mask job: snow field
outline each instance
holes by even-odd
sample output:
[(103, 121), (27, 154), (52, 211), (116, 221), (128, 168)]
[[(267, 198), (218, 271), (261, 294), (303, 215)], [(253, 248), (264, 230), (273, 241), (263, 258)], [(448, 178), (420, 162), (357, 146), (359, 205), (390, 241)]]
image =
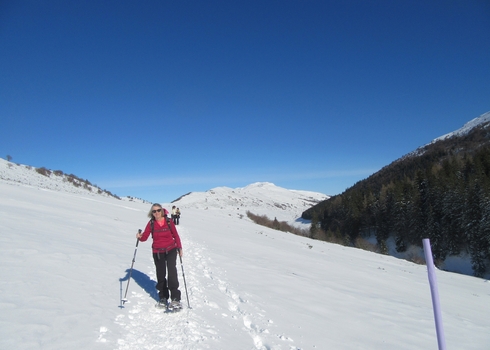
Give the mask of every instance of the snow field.
[[(438, 348), (426, 267), (392, 257), (304, 238), (258, 226), (245, 217), (246, 210), (254, 211), (256, 204), (212, 207), (208, 204), (179, 205), (182, 211), (181, 223), (178, 227), (184, 247), (183, 259), (191, 309), (188, 309), (182, 275), (180, 279), (184, 309), (178, 313), (166, 314), (156, 307), (155, 273), (151, 253), (151, 242), (139, 243), (126, 305), (120, 307), (135, 248), (137, 230), (146, 224), (149, 204), (124, 201), (93, 194), (64, 191), (63, 186), (49, 189), (40, 188), (33, 177), (28, 185), (12, 180), (0, 180), (0, 349), (243, 349), (247, 350), (350, 349), (404, 350)], [(443, 322), (448, 349), (486, 350), (490, 342), (490, 285), (488, 280), (437, 270)], [(287, 217), (281, 207), (267, 205), (269, 217)], [(277, 204), (285, 198), (281, 191), (281, 199), (271, 198)], [(228, 198), (215, 198), (224, 203)]]

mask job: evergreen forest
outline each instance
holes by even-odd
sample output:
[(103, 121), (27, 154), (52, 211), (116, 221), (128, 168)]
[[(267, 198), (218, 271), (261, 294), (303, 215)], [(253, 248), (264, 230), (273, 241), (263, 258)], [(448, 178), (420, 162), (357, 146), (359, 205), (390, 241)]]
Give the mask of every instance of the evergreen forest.
[[(422, 246), (422, 238), (430, 238), (435, 263), (442, 262), (448, 255), (457, 255), (466, 251), (471, 257), (471, 263), (475, 276), (483, 276), (490, 268), (490, 133), (488, 127), (490, 123), (482, 123), (464, 135), (448, 137), (429, 144), (395, 161), (364, 180), (360, 181), (339, 195), (334, 196), (303, 212), (302, 218), (312, 220), (312, 238), (342, 240), (345, 244), (354, 246), (360, 237), (375, 236), (379, 253), (387, 253), (387, 238), (393, 238), (398, 252), (405, 252), (410, 245)], [(316, 227), (321, 228), (322, 235), (315, 234)]]

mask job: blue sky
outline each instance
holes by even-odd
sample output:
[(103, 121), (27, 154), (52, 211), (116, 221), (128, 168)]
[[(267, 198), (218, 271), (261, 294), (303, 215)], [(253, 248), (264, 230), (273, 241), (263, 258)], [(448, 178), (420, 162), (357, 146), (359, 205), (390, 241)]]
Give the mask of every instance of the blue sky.
[(242, 187), (257, 181), (268, 181), (285, 188), (337, 194), (398, 158), (437, 137), (461, 127), (466, 122), (490, 110), (490, 4), (487, 0), (383, 1), (263, 1), (60, 1), (6, 1), (0, 2), (0, 157), (11, 156), (14, 162), (72, 173), (120, 196), (132, 195), (155, 202), (168, 202), (190, 191), (204, 191), (217, 186)]

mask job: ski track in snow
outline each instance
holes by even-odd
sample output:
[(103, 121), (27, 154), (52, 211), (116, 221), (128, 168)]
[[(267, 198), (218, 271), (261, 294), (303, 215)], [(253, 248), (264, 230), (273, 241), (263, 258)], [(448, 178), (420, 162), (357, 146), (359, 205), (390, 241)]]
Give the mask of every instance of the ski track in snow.
[[(207, 249), (189, 240), (185, 240), (184, 271), (188, 289), (190, 309), (188, 307), (181, 266), (178, 266), (180, 289), (182, 293), (182, 300), (183, 310), (176, 313), (166, 313), (162, 310), (155, 307), (156, 301), (145, 291), (133, 291), (139, 289), (133, 285), (133, 289), (125, 306), (115, 320), (116, 325), (124, 328), (125, 338), (117, 340), (119, 350), (186, 349), (220, 349), (220, 339), (224, 336), (235, 338), (249, 337), (250, 341), (249, 349), (269, 350), (276, 349), (284, 349), (297, 350), (291, 338), (279, 332), (274, 332), (276, 327), (273, 320), (268, 319), (265, 311), (254, 305), (247, 298), (234, 290), (226, 280), (225, 274), (213, 265), (212, 259), (208, 257)], [(216, 323), (218, 327), (227, 324), (228, 329), (217, 329), (215, 325), (208, 324), (199, 314), (203, 309), (207, 312), (213, 312), (216, 317), (223, 319)], [(157, 281), (153, 265), (146, 267), (147, 274), (152, 280)], [(107, 327), (101, 326), (100, 331), (99, 341), (105, 342), (104, 334), (108, 331)], [(186, 229), (179, 225), (179, 235), (185, 236)], [(206, 277), (207, 285), (199, 285), (198, 281), (202, 281), (202, 276)]]

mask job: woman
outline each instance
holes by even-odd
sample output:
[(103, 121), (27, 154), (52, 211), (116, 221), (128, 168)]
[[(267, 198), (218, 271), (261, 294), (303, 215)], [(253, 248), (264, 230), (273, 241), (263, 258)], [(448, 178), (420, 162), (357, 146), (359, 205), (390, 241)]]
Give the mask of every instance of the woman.
[[(159, 306), (174, 309), (181, 308), (180, 299), (181, 301), (181, 291), (178, 289), (179, 285), (177, 271), (177, 254), (183, 257), (183, 252), (180, 238), (173, 222), (167, 217), (168, 211), (159, 204), (155, 202), (147, 216), (151, 219), (142, 233), (139, 233), (135, 236), (142, 242), (146, 241), (151, 233), (153, 241), (152, 248), (157, 277), (157, 283), (156, 288), (159, 292)], [(167, 303), (170, 296), (171, 302)]]

